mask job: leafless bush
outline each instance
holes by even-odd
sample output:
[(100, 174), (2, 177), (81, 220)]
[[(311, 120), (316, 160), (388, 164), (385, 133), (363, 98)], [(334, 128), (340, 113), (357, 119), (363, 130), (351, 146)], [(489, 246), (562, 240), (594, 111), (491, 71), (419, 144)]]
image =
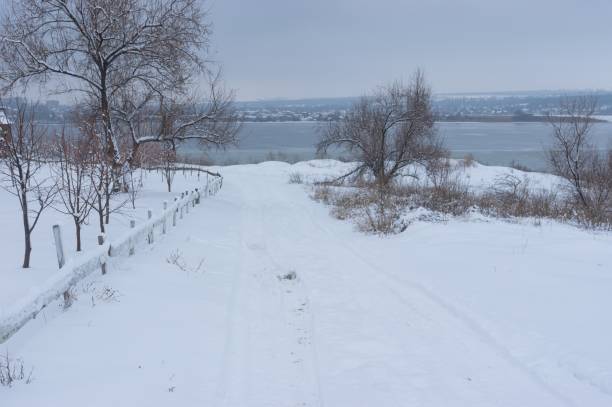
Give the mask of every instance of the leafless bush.
[(193, 267), (187, 264), (185, 260), (181, 251), (178, 249), (170, 253), (166, 260), (167, 263), (173, 265), (177, 267), (182, 271), (187, 272), (197, 273), (203, 270), (204, 259), (201, 259), (197, 265), (197, 266)]
[(408, 196), (411, 198), (411, 205), (423, 207), (438, 212), (451, 214), (457, 216), (466, 213), (473, 204), (473, 200), (470, 194), (468, 186), (461, 178), (461, 174), (457, 173), (451, 165), (448, 159), (443, 158), (432, 161), (427, 169), (427, 179), (426, 183), (416, 183), (407, 187), (395, 189), (399, 195)]
[(378, 189), (370, 192), (375, 194), (371, 204), (363, 208), (363, 214), (358, 218), (357, 223), (361, 231), (372, 233), (385, 234), (395, 234), (403, 232), (407, 228), (407, 224), (402, 218), (407, 202), (400, 197), (385, 190)]
[(581, 222), (589, 226), (612, 226), (612, 150), (603, 153), (595, 148), (590, 141), (591, 132), (595, 121), (593, 117), (596, 105), (595, 99), (590, 97), (579, 98), (564, 100), (561, 104), (563, 116), (549, 119), (553, 132), (553, 146), (549, 153), (549, 162), (555, 173), (567, 181), (566, 193), (572, 197), (576, 211)]
[(96, 300), (106, 303), (112, 303), (120, 301), (121, 293), (117, 290), (111, 287), (104, 285), (106, 286), (99, 287), (97, 282), (94, 281), (87, 284), (82, 288), (82, 292), (87, 295), (91, 297), (91, 303), (92, 307), (96, 307)]
[(27, 375), (22, 359), (17, 359), (13, 360), (9, 355), (8, 352), (0, 357), (0, 386), (11, 387), (16, 382), (23, 381), (27, 384), (31, 383), (33, 368)]
[(377, 184), (362, 184), (358, 187), (351, 187), (323, 184), (325, 185), (315, 185), (311, 197), (316, 200), (331, 206), (331, 215), (338, 219), (354, 221), (359, 230), (370, 233), (385, 234), (399, 233), (405, 229), (407, 225), (402, 219), (402, 214), (407, 203), (404, 198), (392, 193), (386, 189), (381, 190)]
[(118, 291), (110, 287), (105, 286), (101, 288), (101, 289), (97, 291), (96, 298), (101, 301), (104, 302), (110, 303), (111, 302), (118, 302), (121, 295)]
[(526, 177), (519, 177), (513, 174), (506, 174), (497, 177), (492, 188), (492, 192), (503, 211), (509, 203), (515, 208), (507, 213), (526, 214), (529, 200), (531, 196), (530, 191), (530, 180)]
[(304, 183), (302, 174), (298, 172), (293, 172), (289, 174), (289, 183), (292, 184), (300, 184)]
[(314, 185), (311, 194), (311, 198), (317, 202), (320, 202), (326, 204), (331, 204), (331, 187), (324, 183), (319, 183)]
[(368, 188), (337, 188), (330, 193), (330, 203), (332, 204), (331, 215), (338, 219), (343, 220), (356, 218), (364, 214), (364, 211), (375, 201)]

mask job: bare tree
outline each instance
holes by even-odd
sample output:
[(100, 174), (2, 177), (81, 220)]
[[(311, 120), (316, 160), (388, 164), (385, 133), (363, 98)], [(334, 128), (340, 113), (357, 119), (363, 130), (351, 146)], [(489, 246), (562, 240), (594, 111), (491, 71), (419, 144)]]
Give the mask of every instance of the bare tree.
[(228, 112), (233, 96), (220, 90), (218, 76), (214, 75), (210, 83), (207, 108), (186, 110), (170, 134), (137, 136), (131, 131), (138, 119), (150, 114), (152, 106), (158, 106), (162, 116), (170, 100), (185, 102), (188, 92), (209, 70), (205, 56), (210, 38), (210, 25), (199, 0), (14, 0), (6, 12), (0, 33), (0, 79), (4, 80), (4, 88), (27, 84), (34, 80), (45, 82), (50, 79), (58, 79), (63, 86), (56, 92), (77, 92), (84, 96), (83, 101), (100, 116), (100, 133), (104, 138), (107, 154), (117, 178), (125, 160), (134, 155), (128, 152), (127, 157), (122, 158), (119, 138), (126, 137), (131, 139), (135, 148), (143, 142), (164, 141), (169, 136), (179, 139), (196, 138), (208, 143), (223, 144), (233, 140), (235, 133)]
[(553, 131), (553, 145), (549, 152), (549, 163), (556, 174), (567, 180), (570, 187), (569, 193), (576, 203), (584, 212), (587, 221), (595, 223), (607, 222), (612, 214), (612, 152), (602, 153), (592, 144), (590, 137), (595, 121), (593, 116), (596, 109), (596, 99), (592, 97), (579, 97), (561, 101), (561, 114), (556, 117), (548, 117)]
[(347, 114), (345, 118), (329, 125), (317, 147), (319, 153), (325, 153), (331, 147), (339, 147), (347, 149), (361, 164), (350, 173), (345, 175), (371, 173), (380, 187), (385, 187), (406, 167), (413, 164), (425, 164), (440, 156), (442, 149), (436, 138), (434, 128), (434, 118), (431, 105), (431, 92), (421, 71), (417, 71), (409, 85), (405, 86), (397, 82), (377, 92), (373, 95), (361, 98)]
[(46, 129), (36, 126), (33, 110), (21, 105), (18, 111), (16, 121), (10, 134), (0, 134), (0, 156), (3, 160), (0, 164), (0, 184), (2, 188), (17, 198), (19, 202), (22, 215), (25, 247), (22, 268), (29, 268), (32, 248), (31, 236), (44, 210), (51, 205), (57, 190), (51, 181), (44, 160), (47, 147), (45, 140)]
[(71, 118), (71, 123), (81, 137), (85, 137), (89, 142), (90, 152), (91, 156), (89, 159), (91, 166), (88, 172), (95, 194), (92, 209), (98, 216), (98, 224), (101, 233), (105, 233), (106, 229), (105, 225), (109, 224), (110, 220), (111, 206), (111, 198), (117, 191), (113, 188), (112, 175), (112, 162), (110, 162), (106, 153), (105, 140), (97, 134), (97, 127), (96, 122), (98, 119), (96, 115), (86, 111), (72, 111)]
[(92, 140), (84, 135), (69, 136), (63, 131), (56, 141), (55, 146), (56, 164), (53, 169), (58, 187), (59, 202), (54, 207), (57, 211), (70, 216), (74, 223), (76, 235), (76, 249), (77, 253), (82, 250), (81, 229), (82, 225), (86, 222), (93, 207), (96, 197), (96, 186), (92, 181), (91, 175), (93, 154), (91, 148)]
[(171, 143), (166, 143), (161, 147), (160, 156), (160, 162), (162, 170), (162, 175), (166, 182), (168, 192), (172, 192), (172, 185), (174, 178), (176, 174), (176, 168), (177, 154), (175, 145)]

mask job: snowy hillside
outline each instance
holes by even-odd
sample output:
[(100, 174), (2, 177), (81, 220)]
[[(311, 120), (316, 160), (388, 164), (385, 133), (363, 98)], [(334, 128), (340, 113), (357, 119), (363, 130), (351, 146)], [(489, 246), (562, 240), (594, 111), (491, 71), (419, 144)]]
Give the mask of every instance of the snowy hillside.
[[(612, 237), (611, 233), (591, 232), (553, 222), (508, 222), (475, 215), (435, 222), (413, 221), (405, 232), (388, 238), (359, 233), (351, 222), (332, 219), (327, 207), (310, 199), (308, 185), (288, 183), (290, 173), (300, 172), (307, 182), (342, 173), (350, 164), (320, 160), (291, 165), (277, 162), (220, 168), (225, 180), (220, 194), (202, 202), (185, 222), (132, 257), (112, 260), (109, 274), (89, 277), (75, 289), (77, 300), (66, 312), (55, 302), (0, 347), (0, 353), (21, 361), (32, 380), (0, 388), (0, 406), (331, 406), (335, 407), (384, 406), (612, 406)], [(33, 270), (19, 270), (20, 233), (10, 197), (1, 194), (3, 268), (0, 272), (0, 307), (7, 308), (56, 271), (53, 245), (48, 238), (54, 214), (49, 212), (36, 231)], [(138, 213), (170, 197), (157, 175), (147, 176)], [(500, 174), (515, 170), (477, 165), (463, 172), (473, 189), (488, 184)], [(546, 174), (528, 174), (535, 186), (553, 186), (558, 180)], [(197, 179), (177, 179), (177, 190), (194, 188)], [(95, 224), (90, 227), (86, 248), (94, 246)]]

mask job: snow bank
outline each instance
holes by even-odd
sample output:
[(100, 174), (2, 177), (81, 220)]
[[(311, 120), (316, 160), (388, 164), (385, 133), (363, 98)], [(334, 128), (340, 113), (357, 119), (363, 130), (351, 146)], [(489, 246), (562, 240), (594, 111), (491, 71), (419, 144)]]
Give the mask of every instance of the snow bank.
[(174, 225), (188, 213), (190, 209), (200, 202), (200, 198), (215, 195), (222, 186), (223, 178), (219, 177), (208, 183), (202, 190), (198, 189), (185, 194), (178, 198), (157, 216), (153, 216), (112, 242), (108, 242), (70, 261), (56, 274), (47, 280), (43, 285), (26, 296), (0, 314), (0, 344), (5, 341), (33, 318), (50, 303), (61, 297), (80, 281), (108, 263), (108, 257), (130, 256), (137, 247), (146, 244), (153, 244), (156, 235), (165, 234), (170, 225)]

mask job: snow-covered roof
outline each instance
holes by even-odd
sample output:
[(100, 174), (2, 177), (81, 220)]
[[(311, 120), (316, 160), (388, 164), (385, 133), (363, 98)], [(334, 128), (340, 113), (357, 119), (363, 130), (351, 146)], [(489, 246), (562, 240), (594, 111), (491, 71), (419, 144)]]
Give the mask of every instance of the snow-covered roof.
[(4, 110), (0, 108), (0, 125), (6, 125), (10, 124)]

